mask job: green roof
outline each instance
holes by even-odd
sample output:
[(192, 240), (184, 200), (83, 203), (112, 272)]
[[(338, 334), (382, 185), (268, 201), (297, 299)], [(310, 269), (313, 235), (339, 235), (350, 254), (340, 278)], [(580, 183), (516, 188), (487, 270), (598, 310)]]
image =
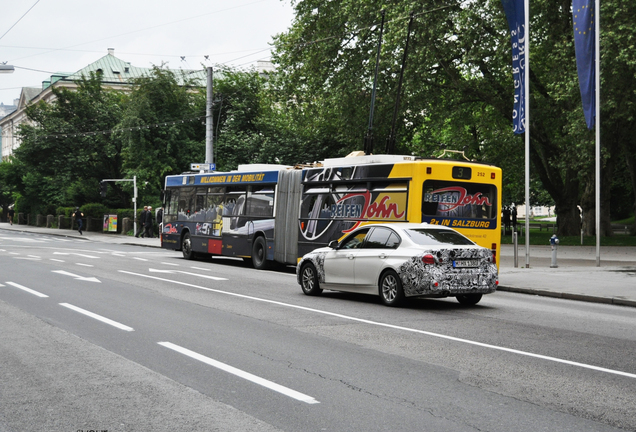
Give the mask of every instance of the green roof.
[[(82, 79), (82, 77), (88, 78), (91, 72), (96, 72), (101, 71), (102, 75), (102, 82), (112, 84), (132, 84), (135, 79), (149, 75), (152, 69), (132, 66), (130, 62), (126, 62), (109, 53), (103, 57), (74, 73), (70, 74), (57, 73), (51, 76), (50, 83), (54, 83), (58, 81), (77, 81)], [(206, 70), (174, 70), (175, 76), (181, 85), (185, 77), (196, 80), (200, 86), (206, 86)]]

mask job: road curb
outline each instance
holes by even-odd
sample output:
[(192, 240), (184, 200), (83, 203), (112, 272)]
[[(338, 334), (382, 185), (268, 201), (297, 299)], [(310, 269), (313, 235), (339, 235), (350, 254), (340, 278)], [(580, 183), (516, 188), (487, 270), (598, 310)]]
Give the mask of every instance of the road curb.
[(619, 297), (612, 297), (596, 296), (585, 294), (562, 292), (557, 292), (548, 290), (532, 289), (515, 287), (503, 286), (499, 285), (497, 289), (499, 291), (504, 291), (518, 293), (541, 296), (589, 302), (605, 304), (611, 304), (632, 307), (636, 307), (636, 301)]

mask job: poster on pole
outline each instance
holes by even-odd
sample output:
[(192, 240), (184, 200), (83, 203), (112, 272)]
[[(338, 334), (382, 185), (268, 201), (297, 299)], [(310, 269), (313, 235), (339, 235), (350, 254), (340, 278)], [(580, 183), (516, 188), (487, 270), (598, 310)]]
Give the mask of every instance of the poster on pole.
[(117, 220), (118, 218), (116, 214), (114, 215), (104, 215), (103, 226), (103, 232), (117, 232)]

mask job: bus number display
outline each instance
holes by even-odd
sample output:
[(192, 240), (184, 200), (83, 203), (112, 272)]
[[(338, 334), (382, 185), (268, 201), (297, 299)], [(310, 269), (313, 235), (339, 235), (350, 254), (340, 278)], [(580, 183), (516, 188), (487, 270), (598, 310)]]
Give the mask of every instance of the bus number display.
[(472, 169), (468, 167), (455, 166), (453, 167), (452, 168), (452, 177), (455, 179), (459, 179), (470, 180), (472, 176)]

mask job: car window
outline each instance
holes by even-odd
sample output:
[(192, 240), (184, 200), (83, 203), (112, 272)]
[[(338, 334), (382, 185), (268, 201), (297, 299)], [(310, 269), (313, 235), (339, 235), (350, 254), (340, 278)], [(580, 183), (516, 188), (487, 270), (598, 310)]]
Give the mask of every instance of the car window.
[(405, 231), (414, 242), (419, 245), (423, 245), (427, 246), (432, 245), (448, 244), (455, 245), (475, 245), (472, 241), (455, 231), (430, 228), (421, 228), (416, 229), (409, 229)]
[(398, 235), (393, 232), (392, 232), (387, 241), (386, 246), (389, 249), (395, 249), (399, 246), (400, 242), (400, 239)]
[(363, 248), (368, 249), (372, 248), (379, 249), (384, 249), (388, 248), (387, 242), (393, 232), (390, 229), (377, 227), (376, 226), (366, 238), (366, 242), (364, 243)]
[(340, 247), (340, 249), (356, 249), (361, 247), (367, 234), (369, 230), (366, 229), (358, 231), (354, 234), (347, 238)]

